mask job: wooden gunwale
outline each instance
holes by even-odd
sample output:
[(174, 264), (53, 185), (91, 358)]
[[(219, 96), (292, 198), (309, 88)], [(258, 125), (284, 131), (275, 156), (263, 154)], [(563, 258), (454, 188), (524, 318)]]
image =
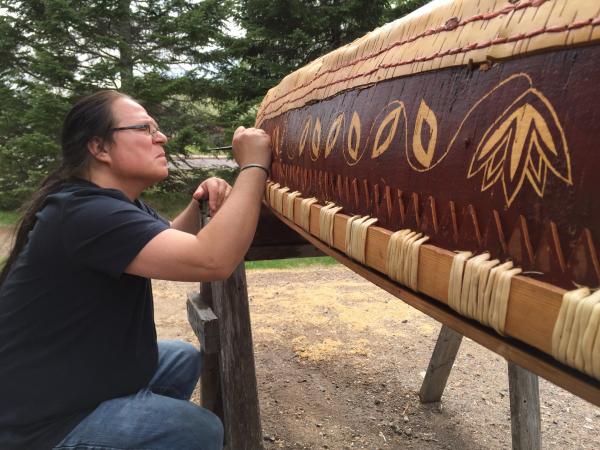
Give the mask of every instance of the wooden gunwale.
[[(388, 242), (392, 232), (383, 228), (373, 226), (368, 229), (366, 248), (366, 266), (353, 261), (345, 253), (345, 233), (348, 216), (340, 213), (336, 214), (334, 222), (334, 244), (332, 248), (319, 239), (319, 211), (322, 206), (317, 204), (311, 206), (310, 223), (310, 233), (300, 227), (300, 204), (302, 198), (294, 198), (294, 223), (272, 208), (273, 214), (323, 252), (331, 256), (368, 280), (417, 309), (509, 360), (531, 371), (593, 404), (600, 406), (600, 382), (560, 363), (551, 357), (552, 331), (558, 315), (564, 290), (555, 286), (523, 276), (513, 277), (506, 321), (506, 337), (500, 336), (493, 330), (460, 315), (447, 306), (447, 292), (453, 252), (430, 245), (422, 244), (419, 255), (418, 294), (390, 280), (385, 274), (385, 261)], [(286, 201), (283, 212), (287, 211)]]

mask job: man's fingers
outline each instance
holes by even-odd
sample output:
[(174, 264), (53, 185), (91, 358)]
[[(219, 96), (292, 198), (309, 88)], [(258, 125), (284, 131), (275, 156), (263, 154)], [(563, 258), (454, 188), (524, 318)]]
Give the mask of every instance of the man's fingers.
[(219, 178), (211, 177), (200, 184), (193, 196), (197, 201), (203, 198), (208, 199), (211, 212), (215, 213), (222, 205), (231, 191), (231, 186), (225, 181)]
[(204, 195), (204, 190), (202, 186), (203, 185), (200, 185), (193, 194), (192, 197), (196, 200), (198, 201), (202, 199)]
[(225, 200), (226, 192), (228, 185), (224, 180), (217, 179), (216, 188), (215, 190), (216, 194), (216, 199), (215, 210), (219, 209), (222, 205)]
[(226, 198), (227, 185), (224, 181), (220, 184), (219, 195), (219, 206), (221, 206), (224, 202)]
[(240, 126), (235, 130), (234, 135), (235, 136), (243, 132), (246, 128), (242, 126)]
[(218, 185), (217, 180), (213, 178), (210, 178), (204, 182), (206, 186), (208, 193), (209, 206), (212, 212), (215, 211), (218, 200)]

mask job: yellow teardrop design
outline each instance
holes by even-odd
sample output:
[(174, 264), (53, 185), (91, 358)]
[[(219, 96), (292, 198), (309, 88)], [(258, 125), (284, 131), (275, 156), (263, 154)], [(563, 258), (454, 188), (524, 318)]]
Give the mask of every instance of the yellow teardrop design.
[(358, 158), (359, 151), (361, 134), (361, 125), (360, 118), (356, 110), (353, 114), (349, 131), (348, 138), (348, 154), (355, 162)]
[[(388, 150), (396, 133), (401, 112), (404, 106), (401, 102), (400, 105), (392, 110), (384, 119), (381, 123), (377, 131), (373, 147), (372, 158), (376, 158)], [(388, 127), (389, 124), (389, 131), (386, 137), (382, 141), (382, 136), (384, 132)]]
[(318, 160), (320, 150), (321, 128), (321, 123), (319, 118), (317, 118), (315, 124), (312, 135), (311, 146), (312, 151), (311, 154), (311, 158), (314, 162), (317, 158)]
[(277, 126), (274, 132), (273, 142), (273, 146), (275, 154), (279, 156), (281, 152), (280, 141), (280, 135), (279, 130), (280, 132), (279, 126)]
[(306, 144), (311, 123), (312, 123), (312, 118), (310, 115), (306, 120), (302, 131), (299, 146), (299, 155), (302, 155)]
[(344, 113), (340, 113), (336, 118), (332, 124), (329, 130), (326, 142), (324, 157), (327, 158), (333, 149), (338, 137), (343, 123), (344, 117)]
[[(435, 152), (435, 148), (437, 140), (437, 134), (438, 130), (437, 119), (434, 112), (430, 109), (423, 99), (420, 104), (417, 116), (415, 130), (413, 136), (413, 153), (416, 159), (423, 167), (428, 168), (430, 167)], [(424, 122), (428, 124), (430, 132), (430, 138), (426, 149), (424, 148), (421, 137)]]

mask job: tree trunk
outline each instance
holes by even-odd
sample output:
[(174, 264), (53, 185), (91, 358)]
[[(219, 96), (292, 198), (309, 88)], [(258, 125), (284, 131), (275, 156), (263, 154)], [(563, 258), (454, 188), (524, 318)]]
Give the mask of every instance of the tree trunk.
[(118, 46), (119, 54), (119, 60), (118, 65), (121, 84), (120, 89), (124, 92), (130, 92), (133, 87), (133, 72), (134, 64), (132, 50), (132, 36), (130, 0), (119, 0), (119, 20), (117, 26), (117, 31), (119, 38)]

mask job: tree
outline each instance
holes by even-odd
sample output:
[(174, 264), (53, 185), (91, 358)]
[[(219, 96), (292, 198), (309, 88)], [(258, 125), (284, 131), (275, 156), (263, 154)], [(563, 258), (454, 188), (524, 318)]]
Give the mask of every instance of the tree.
[[(268, 90), (279, 82), (283, 77), (320, 56), (356, 39), (379, 26), (404, 15), (425, 4), (427, 0), (239, 0), (234, 12), (236, 21), (245, 34), (241, 36), (224, 36), (221, 44), (224, 54), (220, 62), (218, 75), (221, 89), (214, 94), (229, 101), (223, 110), (223, 117), (234, 122), (245, 116), (247, 121), (253, 119), (252, 112)], [(236, 102), (231, 102), (232, 95)]]
[[(257, 106), (266, 92), (286, 75), (316, 58), (423, 4), (425, 0), (87, 0), (0, 0), (0, 105), (0, 208), (18, 207), (58, 160), (61, 120), (75, 99), (101, 88), (116, 88), (140, 100), (165, 130), (176, 130), (166, 148), (170, 154), (181, 153), (191, 146), (203, 148), (224, 143), (238, 124), (253, 125)], [(177, 190), (186, 181), (174, 177)], [(240, 32), (228, 31), (233, 23)]]
[(5, 208), (20, 203), (57, 161), (61, 121), (74, 99), (102, 88), (118, 89), (140, 100), (165, 129), (179, 130), (167, 146), (169, 152), (183, 152), (188, 144), (206, 145), (215, 131), (215, 110), (202, 106), (211, 95), (213, 70), (210, 64), (216, 43), (225, 31), (232, 4), (230, 0), (206, 0), (199, 2), (179, 0), (91, 0), (83, 2), (76, 0), (0, 0), (0, 36), (0, 105), (0, 206)]

